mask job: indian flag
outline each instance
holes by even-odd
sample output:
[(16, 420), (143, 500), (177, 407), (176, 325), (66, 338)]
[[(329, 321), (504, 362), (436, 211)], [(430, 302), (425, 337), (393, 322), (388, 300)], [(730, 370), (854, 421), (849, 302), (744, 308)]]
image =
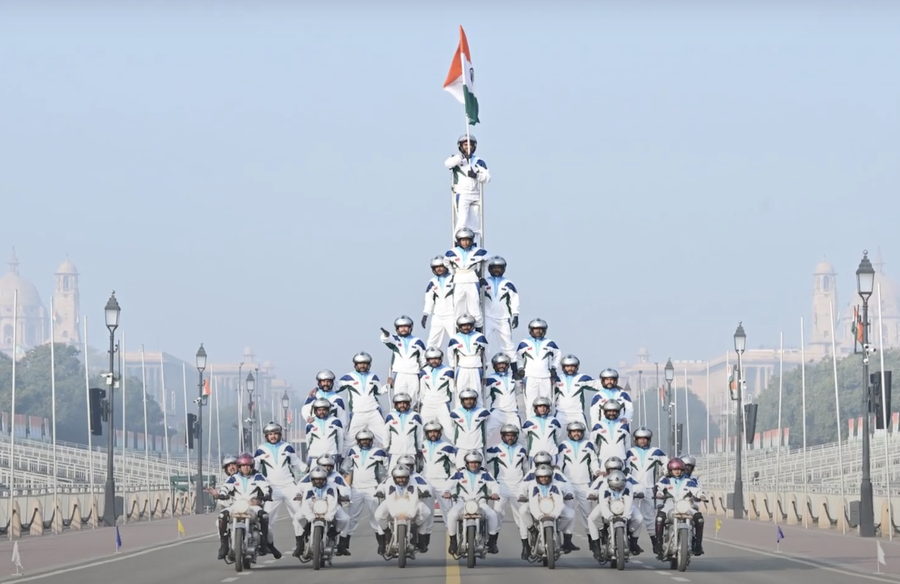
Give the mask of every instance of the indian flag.
[(480, 122), (478, 117), (479, 107), (475, 92), (474, 77), (471, 55), (464, 30), (460, 25), (460, 41), (444, 85), (444, 89), (453, 95), (460, 103), (464, 104), (469, 125), (474, 125)]

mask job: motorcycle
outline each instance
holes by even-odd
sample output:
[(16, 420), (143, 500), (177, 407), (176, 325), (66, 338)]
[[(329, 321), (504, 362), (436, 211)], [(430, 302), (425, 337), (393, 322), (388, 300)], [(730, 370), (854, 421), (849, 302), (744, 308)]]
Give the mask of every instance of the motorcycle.
[(463, 509), (458, 520), (458, 529), (459, 539), (457, 553), (455, 557), (457, 560), (465, 555), (467, 568), (474, 568), (478, 558), (485, 559), (486, 555), (486, 544), (485, 539), (486, 523), (480, 508), (480, 503), (487, 500), (483, 497), (465, 501)]
[(414, 524), (413, 520), (418, 511), (419, 493), (415, 489), (411, 492), (406, 492), (403, 496), (390, 498), (387, 503), (389, 513), (393, 520), (393, 528), (391, 532), (391, 540), (385, 547), (384, 560), (389, 561), (397, 557), (399, 568), (405, 568), (409, 559), (415, 559), (416, 548), (415, 543), (417, 536), (413, 531)]
[(670, 568), (683, 572), (687, 569), (692, 555), (694, 535), (693, 517), (694, 513), (693, 504), (694, 500), (689, 494), (686, 498), (676, 501), (673, 507), (668, 513), (668, 519), (663, 534), (663, 561), (670, 561)]
[(611, 501), (609, 504), (610, 511), (613, 515), (607, 526), (606, 543), (603, 555), (610, 560), (610, 568), (615, 568), (621, 571), (625, 569), (625, 564), (628, 560), (630, 556), (630, 549), (626, 542), (627, 526), (628, 518), (624, 517), (625, 507), (625, 503), (621, 500), (617, 499)]
[(551, 492), (546, 496), (533, 496), (528, 500), (529, 510), (532, 516), (540, 521), (540, 526), (530, 530), (529, 537), (531, 556), (528, 561), (532, 563), (539, 561), (551, 570), (555, 569), (555, 563), (562, 554), (562, 543), (557, 521), (564, 508), (564, 497), (558, 493)]
[(250, 569), (252, 564), (256, 563), (260, 538), (260, 526), (252, 507), (259, 502), (255, 499), (237, 498), (230, 511), (231, 523), (231, 547), (230, 552), (225, 558), (226, 563), (234, 563), (236, 572), (241, 572), (245, 569)]
[(336, 512), (338, 504), (337, 498), (331, 497), (309, 499), (307, 504), (311, 506), (315, 518), (310, 525), (310, 534), (306, 546), (299, 559), (303, 564), (312, 561), (313, 569), (318, 570), (326, 563), (331, 567), (336, 545), (333, 518)]

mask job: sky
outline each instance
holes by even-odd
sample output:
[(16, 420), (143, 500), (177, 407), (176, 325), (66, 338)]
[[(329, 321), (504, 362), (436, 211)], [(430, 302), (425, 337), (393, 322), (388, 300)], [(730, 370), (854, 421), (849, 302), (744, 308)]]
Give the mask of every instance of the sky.
[(445, 5), (407, 1), (58, 2), (5, 0), (0, 6), (0, 250), (16, 247), (22, 275), (37, 285), (48, 307), (55, 268), (68, 256), (80, 271), (81, 305), (95, 339), (103, 339), (103, 305), (115, 289), (130, 349), (140, 344), (191, 360), (202, 341), (212, 362), (236, 362), (247, 345), (299, 390), (311, 387), (318, 369), (350, 370), (352, 354), (364, 349), (375, 357), (374, 370), (384, 377), (390, 354), (379, 342), (379, 329), (405, 313), (419, 322), (431, 258), (446, 251), (451, 240), (449, 176), (443, 165), (466, 126), (462, 106), (441, 88), (464, 26), (476, 74), (482, 123), (471, 129), (494, 178), (485, 193), (485, 249), (508, 259), (508, 275), (520, 290), (522, 313), (515, 340), (527, 334), (526, 321), (541, 316), (564, 353), (578, 354), (587, 374), (628, 360), (646, 346), (653, 360), (710, 358), (731, 348), (734, 329), (742, 320), (750, 347), (776, 347), (781, 330), (787, 346), (799, 346), (799, 318), (810, 314), (814, 267), (825, 257), (837, 267), (841, 306), (849, 302), (862, 249), (882, 250), (888, 275), (900, 276), (900, 241), (897, 234), (900, 141), (900, 4), (885, 2), (455, 2)]

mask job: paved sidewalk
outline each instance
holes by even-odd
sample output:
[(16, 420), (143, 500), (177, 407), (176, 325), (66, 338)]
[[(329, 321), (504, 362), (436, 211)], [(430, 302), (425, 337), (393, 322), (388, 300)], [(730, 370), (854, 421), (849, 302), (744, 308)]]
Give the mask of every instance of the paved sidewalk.
[[(834, 530), (824, 530), (815, 525), (807, 529), (795, 526), (781, 526), (784, 536), (779, 545), (781, 554), (868, 574), (876, 573), (877, 543), (881, 545), (887, 565), (880, 566), (880, 571), (886, 575), (900, 576), (900, 538), (890, 541), (886, 538), (862, 538), (850, 532), (846, 535)], [(708, 516), (704, 533), (705, 547), (716, 545), (715, 524), (717, 519), (722, 521), (717, 540), (775, 553), (778, 529), (774, 523), (723, 518)]]
[[(69, 530), (59, 535), (25, 536), (18, 541), (19, 553), (26, 573), (87, 562), (116, 554), (116, 529), (108, 527), (99, 527), (95, 529)], [(187, 515), (176, 518), (155, 519), (151, 521), (131, 522), (119, 525), (119, 532), (122, 542), (121, 555), (139, 550), (180, 541), (176, 519), (181, 519), (185, 532), (185, 540), (215, 533), (215, 514), (201, 515)], [(0, 542), (0, 562), (7, 563), (11, 560), (14, 542), (7, 539)]]

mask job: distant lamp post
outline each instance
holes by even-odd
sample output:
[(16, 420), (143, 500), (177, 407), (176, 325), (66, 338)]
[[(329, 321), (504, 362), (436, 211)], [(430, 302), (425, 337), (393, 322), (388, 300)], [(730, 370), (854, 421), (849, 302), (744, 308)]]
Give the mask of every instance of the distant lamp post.
[(281, 399), (281, 403), (283, 411), (284, 428), (287, 429), (288, 425), (288, 413), (290, 406), (290, 399), (286, 390)]
[(859, 520), (859, 537), (875, 537), (873, 489), (870, 474), (870, 429), (871, 395), (868, 364), (870, 350), (868, 332), (868, 301), (874, 290), (875, 272), (865, 250), (864, 255), (856, 272), (857, 279), (858, 293), (863, 302), (862, 312), (863, 384), (862, 407), (861, 411), (863, 415), (862, 440), (862, 476), (860, 489)]
[(667, 415), (668, 423), (667, 434), (669, 442), (668, 447), (668, 452), (671, 457), (675, 458), (675, 450), (676, 446), (674, 436), (674, 427), (672, 417), (673, 412), (672, 393), (671, 385), (675, 377), (675, 371), (670, 357), (665, 365), (664, 372), (665, 379), (667, 386), (665, 405), (668, 416)]
[(106, 381), (108, 390), (107, 413), (108, 418), (107, 435), (107, 475), (105, 484), (103, 521), (108, 526), (115, 526), (117, 517), (115, 506), (114, 453), (114, 389), (116, 385), (114, 370), (116, 348), (115, 337), (115, 331), (118, 327), (121, 309), (113, 291), (105, 307), (105, 322), (110, 334), (109, 357), (109, 371)]
[[(249, 420), (254, 421), (256, 414), (254, 410), (259, 407), (255, 402), (253, 396), (255, 389), (255, 379), (252, 371), (249, 372), (245, 382), (246, 384), (248, 395), (248, 406)], [(253, 427), (251, 422), (250, 435), (253, 441)]]
[(743, 379), (742, 356), (746, 348), (746, 334), (740, 322), (734, 334), (734, 345), (738, 358), (738, 368), (737, 391), (732, 394), (732, 399), (737, 401), (736, 428), (736, 469), (733, 498), (733, 518), (738, 519), (743, 519), (744, 508), (743, 497), (742, 462), (743, 438), (743, 406), (742, 402), (743, 392)]
[(196, 401), (198, 408), (197, 431), (198, 457), (198, 470), (197, 479), (195, 482), (195, 513), (200, 514), (204, 513), (203, 496), (203, 488), (204, 484), (202, 446), (203, 438), (203, 406), (206, 402), (206, 397), (204, 393), (203, 378), (203, 373), (207, 364), (207, 354), (202, 343), (196, 354), (196, 367), (199, 373), (199, 395)]

